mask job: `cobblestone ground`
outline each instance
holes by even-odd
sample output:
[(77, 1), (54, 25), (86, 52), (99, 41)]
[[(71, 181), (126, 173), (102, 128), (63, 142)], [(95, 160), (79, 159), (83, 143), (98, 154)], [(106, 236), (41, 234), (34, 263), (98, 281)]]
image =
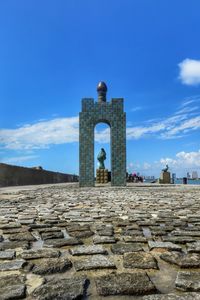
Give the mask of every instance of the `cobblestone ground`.
[(75, 184), (55, 185), (1, 189), (0, 194), (0, 299), (87, 299), (116, 299), (128, 300), (133, 299), (154, 300), (173, 299), (200, 299), (200, 186), (189, 186), (130, 185), (125, 188), (113, 188), (108, 186), (91, 188), (80, 188)]

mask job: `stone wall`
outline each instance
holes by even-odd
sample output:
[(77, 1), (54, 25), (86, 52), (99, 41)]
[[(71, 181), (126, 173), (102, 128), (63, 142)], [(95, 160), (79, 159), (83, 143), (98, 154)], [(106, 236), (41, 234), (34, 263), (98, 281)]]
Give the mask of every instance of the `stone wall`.
[(2, 163), (0, 163), (0, 187), (10, 186), (25, 185), (44, 184), (53, 183), (74, 182), (78, 182), (78, 176), (76, 175), (64, 174), (63, 173), (47, 171), (42, 169), (36, 169), (24, 167), (15, 166)]

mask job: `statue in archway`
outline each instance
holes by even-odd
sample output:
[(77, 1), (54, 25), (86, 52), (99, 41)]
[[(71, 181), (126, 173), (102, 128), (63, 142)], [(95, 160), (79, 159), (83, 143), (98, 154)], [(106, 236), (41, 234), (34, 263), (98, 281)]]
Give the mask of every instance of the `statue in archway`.
[(168, 164), (166, 164), (166, 167), (162, 169), (163, 172), (167, 172), (169, 168)]
[(99, 162), (99, 169), (105, 169), (105, 165), (104, 162), (106, 159), (106, 153), (103, 147), (102, 149), (101, 147), (101, 151), (99, 153), (97, 157), (97, 159)]

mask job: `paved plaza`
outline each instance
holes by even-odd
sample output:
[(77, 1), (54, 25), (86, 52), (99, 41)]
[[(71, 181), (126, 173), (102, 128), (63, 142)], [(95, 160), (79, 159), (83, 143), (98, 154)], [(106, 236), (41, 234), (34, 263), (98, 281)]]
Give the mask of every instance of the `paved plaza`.
[(79, 188), (77, 184), (59, 184), (51, 185), (5, 188), (0, 189), (0, 299), (64, 299), (121, 300), (138, 299), (149, 300), (200, 299), (200, 186), (184, 185), (160, 185), (130, 184), (126, 187), (101, 186), (90, 188)]

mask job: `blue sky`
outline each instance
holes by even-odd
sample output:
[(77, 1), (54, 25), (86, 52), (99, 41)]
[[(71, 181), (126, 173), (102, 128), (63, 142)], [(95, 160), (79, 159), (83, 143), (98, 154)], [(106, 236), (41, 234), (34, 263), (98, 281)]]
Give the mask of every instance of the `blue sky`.
[[(160, 170), (168, 163), (171, 171), (182, 177), (188, 171), (196, 170), (200, 173), (200, 38), (199, 0), (175, 0), (171, 1), (147, 0), (61, 0), (57, 1), (21, 0), (10, 0), (0, 2), (0, 101), (1, 105), (0, 116), (0, 162), (26, 166), (42, 165), (45, 169), (70, 173), (78, 173), (79, 146), (78, 141), (78, 115), (81, 108), (81, 97), (97, 97), (96, 89), (97, 83), (101, 80), (106, 81), (108, 88), (108, 101), (113, 97), (123, 97), (125, 102), (125, 110), (127, 114), (127, 167), (130, 172), (135, 171), (147, 175), (159, 175)], [(104, 125), (97, 125), (95, 153), (103, 146), (108, 152), (107, 167), (110, 163), (109, 144), (109, 129)]]

